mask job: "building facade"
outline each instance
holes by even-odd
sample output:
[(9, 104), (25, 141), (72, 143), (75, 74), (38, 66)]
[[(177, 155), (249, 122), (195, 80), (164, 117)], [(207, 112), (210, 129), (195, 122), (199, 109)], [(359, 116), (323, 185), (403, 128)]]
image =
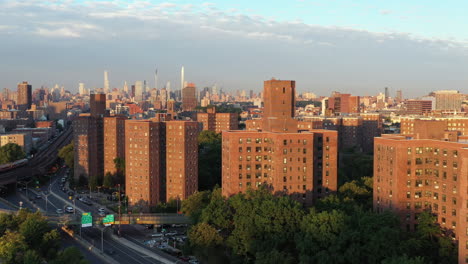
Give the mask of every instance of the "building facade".
[(203, 130), (215, 131), (216, 133), (220, 133), (225, 130), (237, 130), (239, 121), (238, 120), (238, 113), (217, 113), (214, 107), (207, 109), (207, 113), (197, 113), (197, 121), (203, 124)]
[(260, 130), (254, 131), (225, 131), (222, 135), (222, 192), (224, 196), (229, 196), (265, 185), (275, 194), (289, 195), (294, 199), (306, 205), (311, 205), (317, 199), (336, 191), (337, 187), (337, 131), (312, 130), (299, 133), (297, 120), (294, 120), (295, 81), (284, 81), (272, 79), (264, 82), (264, 100), (265, 108)]
[(172, 199), (181, 200), (185, 200), (192, 194), (198, 190), (198, 145), (199, 123), (197, 122), (181, 121), (169, 121), (165, 123), (166, 129), (166, 202)]
[(467, 191), (468, 159), (468, 138), (459, 138), (456, 132), (438, 130), (439, 134), (437, 139), (414, 138), (400, 135), (388, 135), (375, 139), (374, 166), (374, 192), (373, 196), (374, 208), (375, 212), (382, 212), (386, 210), (392, 210), (398, 215), (404, 229), (411, 231), (417, 229), (418, 215), (424, 211), (428, 211), (435, 215), (441, 227), (451, 231), (454, 238), (458, 240), (459, 250), (459, 263), (465, 263), (468, 258), (468, 234), (467, 230), (468, 202)]
[(164, 123), (160, 122), (153, 122), (149, 120), (127, 120), (125, 123), (125, 145), (126, 193), (129, 199), (129, 204), (133, 206), (140, 207), (144, 209), (165, 201), (165, 151), (164, 147), (165, 143), (165, 130)]
[(17, 100), (17, 105), (19, 110), (21, 110), (25, 111), (31, 107), (32, 101), (32, 86), (27, 82), (23, 82), (19, 84), (18, 83), (17, 92), (18, 95)]
[(120, 158), (125, 160), (125, 121), (127, 118), (123, 116), (115, 116), (111, 117), (104, 117), (104, 138), (103, 136), (104, 143), (104, 176), (108, 173), (112, 174), (116, 173), (115, 163), (114, 162), (115, 158)]
[(197, 106), (196, 89), (195, 84), (193, 83), (188, 83), (186, 87), (183, 88), (182, 93), (182, 107), (183, 111), (194, 111)]

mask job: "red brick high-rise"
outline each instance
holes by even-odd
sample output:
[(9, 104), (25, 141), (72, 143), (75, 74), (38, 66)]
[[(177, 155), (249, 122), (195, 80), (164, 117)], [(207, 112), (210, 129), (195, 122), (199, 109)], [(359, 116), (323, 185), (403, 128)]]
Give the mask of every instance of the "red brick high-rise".
[(78, 181), (80, 177), (95, 181), (96, 179), (104, 176), (104, 142), (103, 138), (104, 134), (103, 122), (103, 118), (106, 114), (106, 97), (102, 94), (91, 94), (90, 101), (90, 114), (83, 114), (81, 115), (73, 121), (74, 145), (75, 158), (74, 177)]
[(265, 82), (264, 100), (265, 108), (262, 123), (263, 131), (224, 131), (222, 137), (222, 189), (223, 195), (228, 196), (241, 192), (245, 192), (248, 188), (257, 188), (261, 185), (268, 185), (272, 192), (290, 195), (295, 199), (307, 205), (311, 205), (315, 200), (337, 190), (337, 131), (314, 130), (298, 133), (298, 124), (294, 117), (295, 81), (282, 81), (273, 79)]
[(116, 158), (120, 158), (125, 160), (125, 120), (128, 119), (124, 116), (114, 116), (110, 117), (105, 117), (104, 120), (104, 175), (108, 173), (114, 174), (116, 171), (114, 160)]
[(129, 199), (129, 204), (133, 206), (138, 206), (144, 209), (165, 201), (165, 163), (166, 159), (165, 152), (165, 123), (161, 122), (154, 122), (150, 120), (125, 120), (125, 145), (126, 193)]
[(438, 128), (432, 128), (433, 132), (429, 134), (421, 134), (417, 137), (411, 137), (403, 135), (385, 135), (379, 138), (375, 138), (374, 163), (374, 189), (373, 194), (374, 210), (380, 212), (391, 210), (397, 213), (404, 229), (411, 231), (417, 229), (418, 215), (424, 211), (428, 211), (435, 215), (440, 226), (454, 231), (454, 238), (458, 240), (459, 250), (459, 263), (464, 263), (468, 257), (468, 227), (467, 223), (468, 209), (468, 196), (467, 192), (468, 182), (468, 153), (467, 136), (458, 137), (458, 131), (448, 131)]
[(199, 123), (197, 122), (181, 121), (170, 121), (166, 123), (166, 201), (173, 199), (183, 200), (187, 198), (192, 194), (198, 190), (198, 143)]
[(184, 200), (198, 189), (198, 141), (199, 123), (188, 121), (169, 121), (161, 122), (156, 119), (150, 120), (125, 120), (126, 172), (126, 192), (129, 198), (129, 203), (133, 206), (139, 206), (146, 208), (156, 205), (161, 202), (166, 202), (172, 199)]
[(225, 130), (237, 130), (239, 121), (238, 120), (238, 113), (217, 113), (214, 107), (207, 109), (207, 113), (197, 113), (197, 121), (203, 124), (203, 130), (216, 131), (214, 132), (220, 133)]
[(25, 111), (31, 107), (32, 101), (32, 86), (27, 82), (23, 82), (18, 84), (17, 91), (17, 100), (16, 104), (17, 104), (19, 110), (21, 110)]
[(183, 88), (182, 93), (182, 107), (183, 111), (194, 111), (197, 106), (196, 88), (194, 83), (188, 83), (186, 87)]
[(327, 99), (329, 100), (326, 100), (327, 104), (328, 104), (325, 109), (326, 109), (327, 113), (333, 114), (348, 113), (359, 113), (360, 111), (360, 97), (358, 96), (352, 96), (349, 94), (342, 94), (337, 92), (333, 92), (332, 96)]

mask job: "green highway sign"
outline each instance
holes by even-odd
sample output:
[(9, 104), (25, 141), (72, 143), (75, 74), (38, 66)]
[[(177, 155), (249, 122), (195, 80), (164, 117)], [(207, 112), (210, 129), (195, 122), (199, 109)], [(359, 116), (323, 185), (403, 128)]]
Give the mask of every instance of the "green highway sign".
[(109, 226), (113, 224), (114, 222), (114, 215), (112, 214), (108, 215), (106, 215), (103, 219), (103, 223), (105, 226)]
[(92, 217), (91, 213), (87, 212), (88, 213), (82, 213), (82, 216), (81, 221), (82, 227), (91, 227), (92, 225)]

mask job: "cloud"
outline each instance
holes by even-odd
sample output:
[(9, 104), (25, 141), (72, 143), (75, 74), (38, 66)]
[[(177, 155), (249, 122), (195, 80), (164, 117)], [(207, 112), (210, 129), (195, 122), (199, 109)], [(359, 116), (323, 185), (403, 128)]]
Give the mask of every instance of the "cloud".
[(35, 33), (38, 35), (46, 37), (56, 37), (75, 38), (79, 38), (80, 34), (72, 29), (70, 28), (63, 27), (61, 28), (54, 29), (38, 28)]
[(392, 11), (388, 10), (382, 10), (381, 9), (380, 14), (384, 15), (388, 15), (392, 13)]
[[(178, 64), (185, 64), (189, 70), (188, 62), (193, 62), (194, 76), (203, 76), (203, 81), (215, 78), (218, 83), (225, 81), (227, 87), (252, 87), (253, 81), (274, 76), (290, 76), (311, 86), (319, 84), (331, 89), (367, 83), (376, 86), (389, 82), (401, 81), (428, 80), (422, 87), (444, 85), (432, 79), (430, 83), (426, 76), (435, 77), (442, 71), (438, 68), (434, 72), (430, 65), (443, 65), (448, 73), (441, 80), (464, 79), (453, 74), (462, 70), (468, 54), (468, 42), (450, 39), (427, 38), (403, 32), (372, 32), (353, 27), (324, 26), (307, 24), (299, 20), (281, 21), (249, 12), (222, 10), (210, 2), (188, 5), (170, 2), (157, 3), (137, 0), (129, 2), (121, 0), (109, 2), (96, 1), (80, 2), (46, 1), (21, 1), (0, 2), (0, 33), (9, 32), (0, 36), (0, 41), (7, 46), (0, 53), (5, 65), (13, 65), (18, 59), (16, 50), (27, 51), (29, 57), (52, 56), (57, 57), (56, 65), (69, 65), (70, 60), (77, 63), (72, 67), (79, 67), (80, 60), (84, 67), (71, 70), (72, 74), (92, 74), (104, 67), (118, 69), (125, 78), (140, 79), (142, 69), (159, 64), (161, 69), (173, 67)], [(26, 77), (7, 74), (13, 84)], [(67, 77), (71, 73), (59, 73), (55, 67), (51, 72)], [(0, 65), (0, 72), (11, 71), (14, 67), (6, 69)], [(228, 72), (239, 72), (235, 80)], [(100, 86), (102, 74), (98, 75), (96, 83)], [(67, 81), (82, 78), (81, 76), (68, 77)], [(38, 79), (51, 74), (43, 71)], [(391, 11), (381, 10), (381, 14), (391, 14)], [(32, 15), (24, 20), (24, 13)], [(29, 39), (28, 44), (23, 41), (25, 36)], [(31, 64), (34, 71), (39, 65)]]

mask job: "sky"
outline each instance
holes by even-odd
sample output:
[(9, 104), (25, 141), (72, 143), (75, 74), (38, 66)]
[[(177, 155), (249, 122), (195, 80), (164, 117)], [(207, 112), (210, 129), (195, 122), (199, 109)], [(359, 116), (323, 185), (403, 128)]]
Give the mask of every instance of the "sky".
[(108, 70), (111, 87), (122, 87), (125, 80), (131, 85), (138, 80), (146, 80), (154, 88), (154, 70), (158, 69), (158, 86), (162, 87), (169, 80), (172, 88), (180, 86), (180, 68), (185, 66), (185, 79), (201, 87), (216, 85), (226, 91), (234, 91), (239, 89), (261, 91), (264, 81), (271, 78), (296, 80), (297, 91), (328, 95), (333, 91), (361, 95), (376, 95), (388, 86), (392, 95), (402, 89), (404, 97), (418, 97), (435, 90), (452, 89), (468, 94), (468, 20), (466, 16), (468, 1), (454, 0), (391, 0), (271, 0), (201, 1), (197, 0), (129, 1), (50, 0), (46, 1), (0, 0), (0, 88), (15, 89), (18, 82), (28, 81), (36, 88), (43, 86), (51, 87), (57, 84), (73, 92), (77, 91), (79, 81), (89, 89), (103, 87), (103, 71)]

